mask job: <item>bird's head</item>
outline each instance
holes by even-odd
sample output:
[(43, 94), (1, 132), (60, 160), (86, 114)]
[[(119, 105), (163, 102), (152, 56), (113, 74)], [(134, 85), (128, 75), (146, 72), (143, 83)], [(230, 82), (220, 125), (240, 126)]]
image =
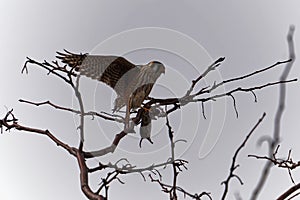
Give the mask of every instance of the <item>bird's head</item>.
[(165, 66), (161, 63), (158, 61), (150, 61), (152, 62), (148, 63), (148, 67), (149, 65), (153, 70), (154, 71), (159, 74), (163, 74), (161, 73), (165, 74)]

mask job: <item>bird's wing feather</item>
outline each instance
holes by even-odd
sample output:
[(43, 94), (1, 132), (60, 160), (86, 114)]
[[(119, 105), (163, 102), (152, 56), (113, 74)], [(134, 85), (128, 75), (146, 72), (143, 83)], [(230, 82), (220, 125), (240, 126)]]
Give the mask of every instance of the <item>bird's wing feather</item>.
[(123, 57), (115, 56), (92, 55), (84, 54), (76, 54), (69, 52), (65, 50), (65, 53), (57, 52), (58, 55), (56, 57), (60, 59), (64, 63), (68, 65), (73, 68), (81, 74), (96, 80), (101, 81), (105, 83), (111, 87), (120, 95), (124, 92), (124, 88), (121, 88), (127, 86), (132, 79), (138, 72), (139, 68), (138, 68), (133, 64), (124, 58)]

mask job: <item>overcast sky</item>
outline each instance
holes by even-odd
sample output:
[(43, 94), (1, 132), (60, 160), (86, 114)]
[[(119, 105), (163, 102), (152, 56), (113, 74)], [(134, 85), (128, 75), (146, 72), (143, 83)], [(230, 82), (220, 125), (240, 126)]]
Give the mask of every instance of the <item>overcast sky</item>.
[[(17, 102), (21, 98), (34, 101), (50, 100), (63, 106), (76, 108), (77, 104), (71, 89), (62, 81), (33, 66), (29, 68), (29, 75), (20, 73), (27, 56), (40, 61), (55, 59), (55, 52), (65, 49), (80, 53), (122, 55), (134, 63), (144, 64), (152, 60), (158, 60), (166, 65), (166, 74), (160, 77), (151, 94), (157, 97), (170, 97), (183, 95), (193, 78), (205, 70), (208, 64), (222, 56), (226, 57), (225, 62), (214, 72), (202, 82), (201, 86), (212, 85), (214, 80), (222, 80), (248, 73), (288, 58), (286, 36), (290, 25), (294, 24), (296, 28), (295, 37), (296, 52), (300, 42), (300, 4), (298, 0), (230, 1), (170, 1), (143, 0), (135, 1), (61, 1), (55, 0), (46, 2), (34, 0), (26, 1), (0, 1), (0, 56), (0, 86), (1, 90), (0, 113), (3, 118), (8, 109), (13, 109), (21, 124), (44, 129), (49, 129), (60, 139), (74, 146), (78, 144), (78, 135), (76, 129), (78, 118), (69, 113), (55, 110), (46, 106), (39, 108)], [(219, 199), (224, 189), (220, 184), (227, 176), (232, 156), (235, 150), (262, 114), (266, 112), (267, 116), (238, 158), (241, 167), (236, 171), (245, 183), (242, 187), (234, 180), (230, 186), (231, 192), (228, 199), (232, 199), (238, 191), (243, 199), (248, 199), (257, 181), (264, 162), (248, 158), (248, 154), (266, 155), (266, 146), (257, 147), (256, 143), (261, 136), (272, 133), (274, 117), (278, 101), (278, 86), (257, 91), (258, 102), (254, 103), (253, 94), (240, 93), (235, 95), (239, 114), (237, 120), (231, 98), (205, 104), (207, 119), (202, 116), (201, 105), (188, 105), (169, 117), (177, 139), (187, 139), (187, 144), (179, 143), (176, 152), (178, 156), (189, 161), (188, 170), (179, 175), (178, 184), (192, 193), (211, 192), (214, 199)], [(0, 199), (10, 200), (25, 199), (69, 199), (80, 200), (85, 198), (80, 189), (78, 166), (76, 160), (45, 137), (12, 130), (0, 135)], [(170, 155), (164, 118), (153, 122), (153, 145), (145, 142), (141, 150), (138, 146), (139, 137), (138, 132), (125, 138), (113, 155), (108, 155), (99, 160), (104, 162), (115, 161), (124, 157), (128, 158), (132, 164), (142, 167), (167, 160)], [(300, 160), (299, 133), (299, 82), (287, 85), (287, 104), (282, 123), (280, 156), (286, 156), (289, 149), (293, 150), (294, 160)], [(168, 199), (167, 195), (161, 192), (159, 186), (149, 180), (145, 182), (139, 174), (119, 177), (127, 184), (113, 183), (110, 190), (110, 199)], [(87, 109), (110, 112), (115, 95), (109, 87), (83, 78), (81, 88), (83, 92)], [(91, 150), (106, 147), (121, 127), (110, 122), (87, 119), (86, 132), (86, 149)], [(293, 185), (286, 171), (273, 168), (272, 173), (259, 199), (273, 199)], [(240, 82), (221, 88), (218, 92), (240, 86), (249, 87), (278, 80), (284, 65), (273, 70)], [(296, 61), (289, 77), (298, 79), (300, 70)], [(165, 183), (171, 183), (170, 175), (171, 169), (162, 170)], [(99, 174), (90, 178), (95, 189), (100, 180)], [(294, 170), (293, 174), (294, 180), (298, 183), (300, 179), (299, 170)]]

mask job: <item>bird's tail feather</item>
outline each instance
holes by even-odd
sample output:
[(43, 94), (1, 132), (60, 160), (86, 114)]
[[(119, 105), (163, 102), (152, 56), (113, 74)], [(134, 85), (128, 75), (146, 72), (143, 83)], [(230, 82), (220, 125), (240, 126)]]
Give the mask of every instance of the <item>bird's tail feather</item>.
[(83, 53), (77, 54), (73, 53), (68, 51), (64, 49), (64, 53), (60, 52), (56, 52), (57, 54), (56, 58), (60, 59), (61, 61), (62, 62), (73, 68), (77, 71), (76, 67), (80, 66), (88, 54), (81, 54)]

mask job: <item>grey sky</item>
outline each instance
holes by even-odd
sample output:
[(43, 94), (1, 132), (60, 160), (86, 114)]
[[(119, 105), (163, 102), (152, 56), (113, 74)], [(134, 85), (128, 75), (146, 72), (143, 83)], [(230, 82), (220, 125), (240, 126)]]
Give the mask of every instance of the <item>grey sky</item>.
[[(235, 1), (195, 1), (148, 1), (72, 1), (4, 1), (0, 1), (0, 45), (0, 85), (2, 92), (0, 100), (0, 112), (3, 117), (7, 110), (12, 108), (22, 124), (51, 130), (59, 138), (73, 145), (77, 145), (76, 118), (68, 113), (57, 111), (45, 106), (38, 108), (18, 103), (19, 98), (35, 101), (50, 100), (65, 106), (76, 106), (70, 88), (57, 78), (46, 76), (46, 72), (36, 67), (30, 67), (28, 75), (19, 73), (27, 56), (39, 60), (53, 60), (56, 52), (65, 49), (75, 52), (100, 52), (105, 50), (99, 44), (110, 37), (123, 31), (146, 27), (157, 27), (177, 31), (191, 38), (201, 45), (210, 54), (199, 61), (191, 61), (195, 57), (204, 55), (205, 51), (196, 52), (181, 46), (185, 51), (184, 55), (174, 54), (174, 49), (161, 50), (154, 48), (135, 50), (124, 41), (120, 43), (120, 47), (115, 49), (110, 46), (110, 53), (120, 54), (123, 48), (128, 50), (124, 55), (134, 63), (145, 63), (156, 58), (166, 64), (168, 68), (165, 76), (160, 77), (158, 86), (154, 88), (153, 95), (173, 94), (180, 95), (188, 84), (187, 80), (195, 77), (198, 71), (203, 71), (209, 62), (209, 56), (213, 59), (223, 56), (227, 58), (217, 73), (225, 79), (256, 70), (287, 58), (287, 50), (286, 35), (290, 24), (296, 25), (295, 40), (296, 50), (299, 46), (300, 34), (300, 3), (296, 0)], [(231, 160), (234, 151), (264, 111), (268, 113), (266, 120), (257, 130), (239, 157), (241, 168), (237, 170), (246, 185), (240, 187), (236, 181), (232, 181), (229, 199), (233, 199), (235, 192), (239, 191), (243, 199), (247, 199), (257, 181), (263, 162), (247, 158), (248, 154), (266, 155), (266, 146), (256, 148), (256, 141), (263, 135), (272, 133), (273, 119), (277, 104), (278, 88), (273, 87), (257, 92), (258, 103), (254, 103), (252, 94), (237, 94), (236, 99), (240, 117), (236, 119), (231, 99), (225, 100), (226, 111), (220, 111), (210, 104), (206, 106), (208, 120), (203, 119), (200, 108), (196, 105), (189, 105), (170, 118), (178, 138), (188, 139), (188, 144), (179, 144), (177, 152), (190, 162), (186, 171), (179, 175), (179, 184), (192, 193), (205, 191), (212, 192), (213, 199), (218, 199), (224, 187), (219, 185), (227, 175)], [(13, 130), (0, 136), (0, 199), (10, 200), (25, 199), (85, 199), (80, 189), (77, 161), (52, 143), (48, 138), (31, 134), (17, 132)], [(142, 166), (167, 159), (169, 155), (163, 118), (154, 123), (155, 134), (153, 146), (145, 142), (142, 149), (138, 149), (138, 136), (131, 136), (123, 140), (114, 155), (103, 157), (104, 161), (116, 160), (122, 157), (130, 157), (133, 163)], [(283, 117), (281, 156), (286, 156), (288, 149), (292, 149), (295, 160), (300, 160), (299, 134), (300, 126), (298, 122), (299, 83), (288, 84), (287, 107)], [(155, 183), (144, 182), (140, 175), (124, 176), (125, 185), (113, 184), (109, 194), (112, 200), (124, 197), (131, 199), (157, 199), (168, 198)], [(85, 90), (87, 108), (109, 111), (114, 97), (111, 89), (103, 85), (84, 79), (82, 86)], [(87, 122), (88, 148), (95, 149), (99, 145), (107, 145), (120, 127), (102, 121)], [(286, 171), (273, 168), (272, 174), (260, 199), (273, 199), (292, 185)], [(199, 160), (199, 150), (205, 135), (215, 127), (214, 120), (223, 115), (225, 121), (220, 121), (222, 129), (218, 142), (208, 156)], [(283, 66), (274, 70), (240, 83), (243, 87), (278, 80)], [(290, 74), (290, 78), (300, 77), (297, 60)], [(295, 170), (292, 175), (297, 183), (300, 177)], [(169, 172), (166, 170), (165, 181), (170, 183)], [(168, 39), (157, 37), (158, 43), (162, 43)], [(98, 182), (98, 177), (93, 177), (94, 187)], [(108, 100), (100, 97), (104, 94), (108, 94)], [(154, 42), (150, 35), (145, 41)], [(215, 109), (212, 116), (211, 107)], [(196, 63), (203, 66), (192, 66)]]

